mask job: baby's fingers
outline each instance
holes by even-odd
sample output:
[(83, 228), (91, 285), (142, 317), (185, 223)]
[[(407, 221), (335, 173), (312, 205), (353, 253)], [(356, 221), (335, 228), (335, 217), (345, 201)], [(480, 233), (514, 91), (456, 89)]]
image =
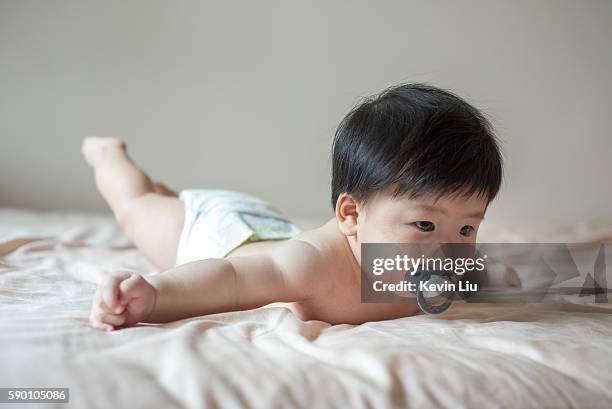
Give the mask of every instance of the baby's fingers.
[(104, 322), (100, 320), (102, 312), (104, 311), (98, 308), (94, 308), (90, 314), (89, 320), (90, 326), (96, 329), (104, 331), (110, 331), (114, 330), (113, 325)]
[(132, 274), (128, 279), (124, 280), (119, 284), (120, 296), (120, 300), (121, 304), (125, 305), (129, 303), (132, 299), (140, 296), (143, 288), (146, 284), (146, 282), (141, 276), (137, 274)]
[(123, 325), (126, 321), (125, 314), (112, 314), (104, 312), (100, 312), (95, 319), (102, 324), (107, 324), (111, 325), (115, 327)]
[(125, 323), (126, 319), (125, 314), (113, 314), (100, 310), (91, 313), (90, 319), (90, 323), (92, 327), (105, 331), (112, 331), (116, 327), (121, 326)]
[(119, 297), (119, 286), (122, 281), (130, 277), (130, 273), (126, 272), (122, 272), (120, 273), (116, 273), (105, 279), (102, 287), (101, 294), (102, 300), (110, 312), (113, 312), (117, 314), (121, 313), (124, 309), (120, 302)]
[(98, 322), (94, 321), (91, 321), (90, 324), (94, 329), (96, 329), (107, 332), (115, 330), (113, 329), (115, 328), (111, 325)]

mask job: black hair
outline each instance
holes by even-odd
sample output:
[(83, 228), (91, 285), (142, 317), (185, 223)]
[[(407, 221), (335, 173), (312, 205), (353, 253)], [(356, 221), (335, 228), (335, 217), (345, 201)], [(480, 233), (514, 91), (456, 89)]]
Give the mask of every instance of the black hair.
[(332, 206), (334, 210), (340, 193), (350, 193), (359, 200), (366, 200), (380, 190), (390, 187), (394, 196), (407, 194), (411, 197), (430, 195), (438, 198), (445, 195), (478, 195), (491, 202), (498, 192), (502, 181), (502, 158), (492, 126), (482, 113), (464, 100), (451, 92), (425, 84), (403, 84), (385, 90), (355, 106), (342, 120), (335, 134), (332, 153)]

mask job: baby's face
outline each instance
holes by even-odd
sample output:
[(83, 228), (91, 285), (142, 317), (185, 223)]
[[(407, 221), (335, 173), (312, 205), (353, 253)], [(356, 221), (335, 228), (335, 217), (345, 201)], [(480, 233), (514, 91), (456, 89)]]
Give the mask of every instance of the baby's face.
[(438, 199), (424, 197), (418, 198), (411, 198), (407, 196), (393, 197), (389, 194), (381, 193), (370, 199), (360, 211), (357, 224), (357, 240), (362, 243), (474, 243), (488, 203), (485, 198), (474, 196), (442, 197)]

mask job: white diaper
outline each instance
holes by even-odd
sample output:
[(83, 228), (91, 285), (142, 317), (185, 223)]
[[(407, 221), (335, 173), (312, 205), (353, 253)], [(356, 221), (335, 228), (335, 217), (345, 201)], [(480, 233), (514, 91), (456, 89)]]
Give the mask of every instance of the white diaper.
[(234, 191), (205, 189), (182, 190), (179, 197), (185, 203), (185, 219), (178, 246), (176, 264), (182, 264), (192, 261), (210, 258), (221, 258), (244, 243), (257, 241), (287, 239), (299, 234), (302, 230), (282, 216), (278, 211), (262, 200), (244, 193)]

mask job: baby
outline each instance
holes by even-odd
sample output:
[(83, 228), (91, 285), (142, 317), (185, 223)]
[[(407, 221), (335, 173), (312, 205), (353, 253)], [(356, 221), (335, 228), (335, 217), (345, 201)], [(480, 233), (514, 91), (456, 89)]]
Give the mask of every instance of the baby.
[(154, 183), (128, 157), (125, 143), (115, 138), (87, 137), (81, 146), (87, 163), (93, 168), (98, 189), (111, 208), (119, 224), (138, 249), (163, 272), (145, 277), (135, 272), (117, 272), (105, 278), (97, 287), (90, 316), (91, 326), (108, 331), (140, 322), (159, 323), (220, 312), (252, 309), (282, 302), (301, 319), (353, 324), (411, 316), (419, 310), (416, 303), (360, 303), (360, 244), (371, 242), (412, 243), (473, 243), (488, 205), (496, 196), (502, 180), (502, 158), (490, 124), (478, 110), (454, 94), (435, 87), (419, 84), (406, 84), (391, 88), (364, 101), (349, 112), (338, 127), (333, 144), (331, 200), (335, 216), (320, 227), (303, 232), (262, 200), (242, 193), (222, 190), (185, 190), (178, 196), (162, 184)]

